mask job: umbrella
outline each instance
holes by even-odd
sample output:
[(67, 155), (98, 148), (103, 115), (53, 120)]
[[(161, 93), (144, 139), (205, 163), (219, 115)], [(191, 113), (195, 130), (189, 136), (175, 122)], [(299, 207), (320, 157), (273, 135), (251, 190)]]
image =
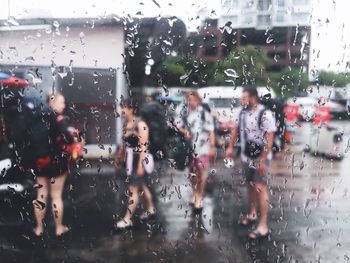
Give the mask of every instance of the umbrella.
[(9, 87), (25, 87), (29, 85), (30, 83), (27, 81), (23, 79), (16, 77), (14, 77), (8, 74), (1, 72), (0, 73), (0, 83), (2, 86)]

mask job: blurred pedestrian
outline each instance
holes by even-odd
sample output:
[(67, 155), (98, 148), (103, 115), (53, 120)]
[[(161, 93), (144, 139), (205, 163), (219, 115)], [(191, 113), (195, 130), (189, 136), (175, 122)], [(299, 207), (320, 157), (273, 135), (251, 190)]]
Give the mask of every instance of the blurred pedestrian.
[(192, 156), (190, 156), (189, 165), (190, 178), (193, 191), (193, 198), (191, 204), (193, 207), (195, 213), (200, 213), (203, 208), (203, 200), (205, 191), (207, 171), (210, 164), (210, 160), (214, 158), (216, 154), (215, 136), (214, 129), (214, 122), (213, 117), (207, 109), (202, 106), (202, 100), (197, 91), (192, 91), (187, 94), (187, 105), (180, 105), (178, 115), (175, 119), (175, 124), (179, 130), (191, 144), (192, 148)]
[(227, 158), (232, 158), (234, 145), (239, 137), (240, 139), (241, 157), (243, 168), (243, 175), (246, 181), (248, 189), (249, 212), (247, 216), (241, 216), (240, 221), (242, 225), (247, 226), (259, 220), (256, 229), (249, 234), (250, 239), (257, 239), (267, 237), (269, 233), (268, 224), (268, 217), (269, 197), (267, 183), (271, 168), (272, 152), (273, 141), (276, 130), (275, 119), (270, 111), (258, 102), (258, 94), (256, 88), (250, 87), (245, 87), (242, 94), (241, 101), (242, 108), (238, 111), (234, 117), (234, 126), (232, 130), (231, 137), (225, 154)]
[(35, 160), (35, 164), (33, 164), (33, 169), (36, 177), (37, 193), (37, 199), (33, 201), (36, 226), (33, 231), (36, 236), (41, 236), (44, 232), (44, 220), (46, 212), (49, 193), (52, 200), (52, 211), (55, 223), (55, 232), (56, 236), (61, 236), (69, 231), (69, 227), (63, 224), (63, 220), (64, 206), (62, 198), (62, 194), (67, 176), (69, 173), (69, 155), (65, 149), (76, 141), (74, 130), (68, 126), (68, 118), (63, 114), (66, 106), (64, 96), (59, 93), (55, 93), (48, 96), (48, 104), (52, 110), (50, 114), (50, 124), (49, 138), (40, 142), (42, 146), (49, 149), (47, 155)]
[(145, 220), (153, 219), (156, 215), (156, 209), (153, 202), (153, 197), (147, 183), (148, 176), (152, 173), (154, 166), (154, 162), (152, 154), (148, 151), (149, 139), (149, 129), (146, 122), (136, 116), (136, 112), (137, 108), (135, 102), (131, 100), (125, 100), (122, 106), (123, 115), (125, 119), (123, 139), (123, 144), (119, 149), (117, 153), (117, 165), (121, 165), (124, 160), (126, 170), (129, 195), (126, 212), (122, 219), (116, 223), (116, 229), (122, 229), (129, 228), (133, 226), (132, 218), (139, 204), (139, 194), (142, 193), (146, 200), (147, 210), (141, 214), (140, 219)]

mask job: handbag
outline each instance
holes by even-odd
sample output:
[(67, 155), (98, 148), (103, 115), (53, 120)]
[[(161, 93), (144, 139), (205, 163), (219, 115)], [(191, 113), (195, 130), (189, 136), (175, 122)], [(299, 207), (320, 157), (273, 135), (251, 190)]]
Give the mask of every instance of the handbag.
[(179, 132), (177, 132), (175, 136), (173, 136), (168, 146), (168, 157), (171, 163), (170, 164), (176, 169), (181, 171), (185, 169), (188, 165), (192, 157), (192, 148), (191, 141), (187, 140), (184, 135)]

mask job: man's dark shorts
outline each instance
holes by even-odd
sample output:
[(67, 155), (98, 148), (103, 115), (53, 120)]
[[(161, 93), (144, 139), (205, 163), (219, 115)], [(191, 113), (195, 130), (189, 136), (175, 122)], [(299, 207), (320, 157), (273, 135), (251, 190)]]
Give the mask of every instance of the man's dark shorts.
[(254, 183), (267, 184), (269, 177), (271, 169), (271, 160), (267, 160), (269, 161), (266, 161), (266, 174), (264, 175), (260, 175), (256, 169), (255, 165), (252, 165), (246, 162), (242, 162), (243, 167), (243, 171), (242, 171), (244, 179), (245, 179), (247, 183)]

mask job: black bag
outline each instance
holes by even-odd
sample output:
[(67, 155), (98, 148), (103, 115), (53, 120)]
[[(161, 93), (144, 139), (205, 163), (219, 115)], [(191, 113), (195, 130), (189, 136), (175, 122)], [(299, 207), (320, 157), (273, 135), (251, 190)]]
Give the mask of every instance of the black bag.
[(159, 160), (164, 158), (166, 152), (166, 148), (167, 132), (168, 129), (165, 118), (165, 111), (163, 107), (157, 102), (150, 102), (143, 106), (140, 110), (140, 115), (141, 119), (145, 121), (149, 128), (149, 151), (153, 156), (155, 160)]
[[(193, 150), (191, 141), (185, 138), (185, 137), (181, 132), (177, 130), (176, 125), (173, 125), (173, 130), (175, 134), (173, 138), (169, 143), (169, 158), (174, 160), (173, 166), (178, 170), (184, 170), (189, 164), (193, 156)], [(190, 130), (187, 119), (188, 115), (188, 108), (184, 107), (181, 112), (182, 121), (185, 127)], [(201, 121), (204, 122), (205, 120), (205, 113), (206, 111), (210, 113), (210, 107), (206, 104), (202, 104)]]
[(176, 130), (176, 134), (169, 139), (168, 144), (168, 158), (173, 161), (171, 164), (174, 168), (181, 171), (185, 169), (188, 165), (191, 159), (192, 155), (192, 149), (191, 142), (185, 138), (183, 134), (181, 132), (177, 131)]
[(16, 153), (16, 156), (20, 157), (22, 163), (27, 164), (33, 164), (38, 159), (50, 155), (51, 150), (50, 147), (50, 136), (52, 124), (52, 117), (51, 112), (48, 107), (45, 107), (40, 99), (36, 98), (25, 98), (19, 105), (19, 110), (14, 110), (6, 115), (6, 125), (9, 129), (7, 134), (10, 143), (14, 145), (13, 149)]
[(245, 146), (244, 153), (247, 157), (254, 159), (259, 158), (263, 151), (263, 145), (261, 145), (255, 142), (249, 140), (245, 142)]

